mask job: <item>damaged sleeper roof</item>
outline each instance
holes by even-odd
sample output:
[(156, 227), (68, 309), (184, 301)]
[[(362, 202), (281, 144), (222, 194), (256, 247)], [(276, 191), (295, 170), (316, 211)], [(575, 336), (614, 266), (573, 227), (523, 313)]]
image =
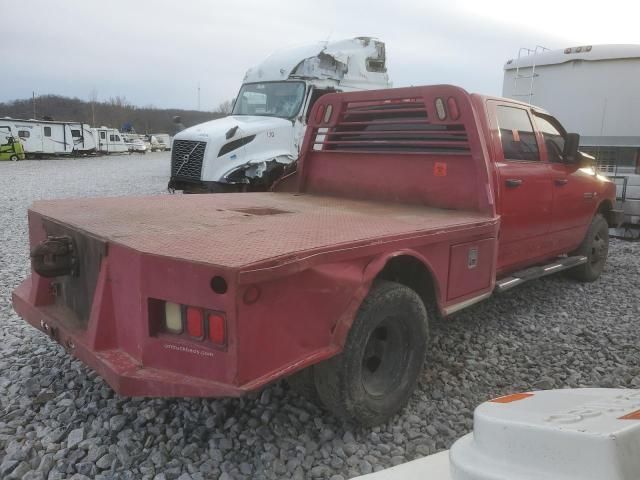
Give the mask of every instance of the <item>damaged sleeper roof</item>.
[(359, 37), (333, 42), (321, 42), (314, 45), (282, 50), (274, 53), (258, 66), (249, 70), (245, 76), (244, 83), (285, 80), (298, 78), (334, 80), (343, 85), (349, 85), (355, 89), (365, 88), (372, 83), (378, 83), (386, 87), (390, 86), (386, 69), (385, 46), (383, 42), (369, 37)]

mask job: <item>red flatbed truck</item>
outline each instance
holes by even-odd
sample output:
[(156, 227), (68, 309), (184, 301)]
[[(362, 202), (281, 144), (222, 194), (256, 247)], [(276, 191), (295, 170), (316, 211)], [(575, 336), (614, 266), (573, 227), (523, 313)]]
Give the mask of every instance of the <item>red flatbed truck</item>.
[(313, 108), (297, 172), (281, 180), (274, 192), (39, 201), (29, 211), (32, 274), (13, 292), (14, 309), (36, 328), (43, 330), (103, 377), (119, 394), (135, 396), (241, 396), (284, 376), (313, 393), (334, 413), (368, 425), (383, 421), (404, 405), (415, 386), (428, 346), (428, 315), (448, 315), (529, 279), (565, 270), (583, 282), (597, 279), (604, 265), (608, 247), (608, 225), (617, 222), (614, 183), (595, 173), (578, 149), (578, 135), (568, 133), (546, 112), (519, 102), (470, 94), (458, 87), (442, 85), (324, 95)]

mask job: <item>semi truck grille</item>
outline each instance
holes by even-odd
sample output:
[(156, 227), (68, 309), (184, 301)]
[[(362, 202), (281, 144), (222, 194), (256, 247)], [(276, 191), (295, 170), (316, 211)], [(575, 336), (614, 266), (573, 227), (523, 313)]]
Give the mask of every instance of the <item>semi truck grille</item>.
[(171, 166), (171, 174), (172, 178), (177, 178), (193, 180), (201, 180), (202, 165), (206, 146), (206, 142), (186, 140), (174, 140), (173, 144)]

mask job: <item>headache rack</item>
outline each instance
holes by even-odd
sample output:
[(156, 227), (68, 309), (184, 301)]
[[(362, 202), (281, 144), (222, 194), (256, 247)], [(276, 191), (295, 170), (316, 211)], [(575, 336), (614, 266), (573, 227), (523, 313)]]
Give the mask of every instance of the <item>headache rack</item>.
[[(317, 129), (312, 148), (326, 152), (409, 153), (424, 154), (469, 154), (470, 150), (468, 137), (464, 124), (453, 121), (443, 122), (439, 118), (437, 122), (432, 121), (424, 97), (409, 97), (390, 100), (373, 101), (369, 100), (345, 102), (343, 109), (339, 112), (334, 126)], [(450, 115), (445, 105), (449, 103), (459, 119), (459, 112), (454, 100), (439, 99), (445, 114)], [(334, 116), (333, 107), (327, 106), (321, 116), (322, 120)], [(432, 112), (436, 115), (434, 106)]]

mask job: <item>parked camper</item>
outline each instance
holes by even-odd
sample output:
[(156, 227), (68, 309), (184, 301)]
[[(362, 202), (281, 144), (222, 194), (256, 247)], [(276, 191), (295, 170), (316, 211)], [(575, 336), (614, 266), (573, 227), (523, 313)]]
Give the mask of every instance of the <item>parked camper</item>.
[(280, 51), (268, 57), (264, 62), (248, 71), (234, 105), (231, 115), (189, 128), (176, 134), (172, 147), (171, 174), (169, 188), (191, 192), (264, 191), (297, 161), (311, 108), (318, 99), (327, 93), (389, 88), (391, 84), (386, 70), (385, 43), (365, 36), (331, 43), (323, 42), (313, 45)]
[(83, 155), (95, 153), (97, 149), (97, 143), (92, 129), (88, 124), (69, 122), (67, 123), (70, 127), (74, 146), (73, 150), (75, 154)]
[(9, 125), (21, 141), (26, 157), (39, 157), (43, 155), (67, 155), (73, 153), (74, 145), (70, 125), (64, 122), (37, 120), (26, 120), (6, 118), (2, 121), (4, 125)]
[(155, 133), (157, 134), (152, 134), (152, 137), (155, 137), (158, 143), (157, 149), (161, 151), (164, 151), (171, 150), (171, 144), (172, 140), (170, 136), (170, 135), (162, 133)]
[(17, 161), (18, 160), (25, 160), (25, 155), (22, 145), (18, 138), (14, 136), (10, 126), (0, 125), (0, 161), (5, 160)]
[(119, 131), (116, 129), (103, 126), (103, 127), (91, 129), (97, 141), (97, 151), (101, 153), (111, 154), (112, 153), (124, 153), (129, 151), (128, 147)]

